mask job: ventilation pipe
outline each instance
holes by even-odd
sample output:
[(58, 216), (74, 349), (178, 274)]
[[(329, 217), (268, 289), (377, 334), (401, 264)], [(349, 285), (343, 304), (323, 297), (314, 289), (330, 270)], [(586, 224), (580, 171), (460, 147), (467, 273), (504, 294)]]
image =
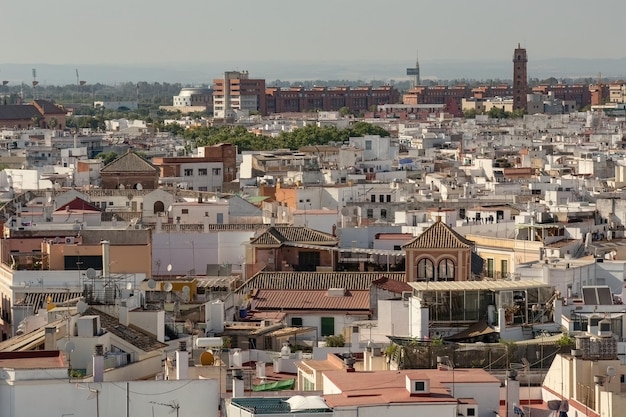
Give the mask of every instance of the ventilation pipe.
[(108, 241), (101, 241), (102, 251), (102, 274), (103, 278), (109, 278), (110, 270), (109, 272), (110, 262), (110, 242)]
[(189, 362), (188, 364), (189, 358), (188, 353), (186, 349), (186, 341), (179, 341), (179, 348), (176, 352), (176, 380), (184, 380), (188, 379), (188, 372)]
[(103, 382), (104, 370), (104, 349), (102, 343), (95, 346), (93, 358), (93, 382), (98, 383)]

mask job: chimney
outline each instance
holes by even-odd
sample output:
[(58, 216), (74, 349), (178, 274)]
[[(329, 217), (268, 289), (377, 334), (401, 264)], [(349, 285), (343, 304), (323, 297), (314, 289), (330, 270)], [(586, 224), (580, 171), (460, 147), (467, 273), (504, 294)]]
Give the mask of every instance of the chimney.
[(104, 278), (108, 278), (110, 273), (109, 271), (110, 263), (110, 242), (105, 240), (104, 240), (100, 242), (102, 247), (102, 277)]
[(55, 338), (56, 332), (56, 327), (46, 327), (45, 329), (44, 350), (56, 350), (56, 342)]
[(239, 398), (244, 396), (244, 386), (243, 373), (243, 369), (239, 368), (232, 369), (232, 398)]
[(104, 370), (104, 349), (102, 343), (95, 346), (93, 358), (93, 383), (103, 382)]
[(186, 341), (179, 341), (179, 348), (176, 352), (176, 380), (184, 380), (188, 379), (188, 370), (189, 364), (188, 353), (186, 350)]
[(332, 227), (332, 236), (336, 237), (337, 236), (336, 233), (337, 228), (336, 224), (333, 224)]
[(515, 416), (515, 406), (519, 403), (520, 391), (520, 383), (516, 380), (517, 376), (517, 371), (514, 369), (508, 369), (506, 372), (505, 391), (506, 389), (506, 408), (507, 410), (506, 415), (511, 416)]

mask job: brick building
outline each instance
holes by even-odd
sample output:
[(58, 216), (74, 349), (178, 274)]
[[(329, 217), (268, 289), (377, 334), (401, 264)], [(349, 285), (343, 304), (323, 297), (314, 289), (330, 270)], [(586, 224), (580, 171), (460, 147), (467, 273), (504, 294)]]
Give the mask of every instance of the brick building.
[(270, 87), (266, 89), (267, 114), (292, 112), (323, 111), (336, 111), (344, 107), (349, 108), (352, 112), (357, 113), (366, 111), (377, 105), (399, 103), (399, 92), (393, 86), (384, 86), (374, 87), (370, 86), (350, 87), (314, 87), (309, 89), (302, 87), (292, 87), (288, 88)]

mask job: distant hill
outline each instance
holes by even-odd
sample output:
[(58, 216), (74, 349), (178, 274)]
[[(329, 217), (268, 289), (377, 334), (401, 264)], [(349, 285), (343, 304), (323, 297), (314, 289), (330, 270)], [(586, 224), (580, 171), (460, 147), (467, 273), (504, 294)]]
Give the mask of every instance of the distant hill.
[[(280, 61), (259, 61), (188, 63), (183, 64), (159, 63), (152, 65), (91, 65), (73, 64), (61, 65), (39, 64), (0, 64), (0, 79), (9, 81), (12, 86), (22, 83), (29, 84), (32, 80), (32, 69), (36, 67), (39, 83), (46, 85), (63, 85), (76, 83), (75, 69), (79, 70), (80, 78), (90, 84), (94, 83), (113, 84), (117, 82), (135, 82), (139, 81), (181, 83), (187, 85), (210, 84), (213, 78), (219, 78), (225, 70), (249, 70), (250, 76), (272, 80), (296, 81), (301, 80), (363, 80), (368, 81), (373, 79), (402, 81), (407, 79), (405, 72), (407, 67), (414, 66), (412, 61), (370, 61), (325, 62), (321, 61), (298, 62)], [(600, 71), (604, 79), (626, 78), (626, 58), (597, 60), (569, 58), (534, 60), (530, 59), (528, 66), (529, 77), (543, 79), (551, 77), (560, 78), (573, 78), (590, 77), (595, 79)], [(508, 61), (491, 61), (423, 60), (420, 64), (423, 79), (437, 79), (441, 80), (464, 79), (482, 80), (493, 79), (510, 79), (512, 74), (512, 63)]]

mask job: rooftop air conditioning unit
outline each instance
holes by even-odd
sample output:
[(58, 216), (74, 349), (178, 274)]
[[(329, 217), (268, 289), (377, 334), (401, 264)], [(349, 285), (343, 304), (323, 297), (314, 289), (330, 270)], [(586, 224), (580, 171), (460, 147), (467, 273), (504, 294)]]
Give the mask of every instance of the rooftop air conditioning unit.
[(75, 238), (73, 237), (65, 237), (65, 243), (68, 244), (74, 244), (75, 242)]

